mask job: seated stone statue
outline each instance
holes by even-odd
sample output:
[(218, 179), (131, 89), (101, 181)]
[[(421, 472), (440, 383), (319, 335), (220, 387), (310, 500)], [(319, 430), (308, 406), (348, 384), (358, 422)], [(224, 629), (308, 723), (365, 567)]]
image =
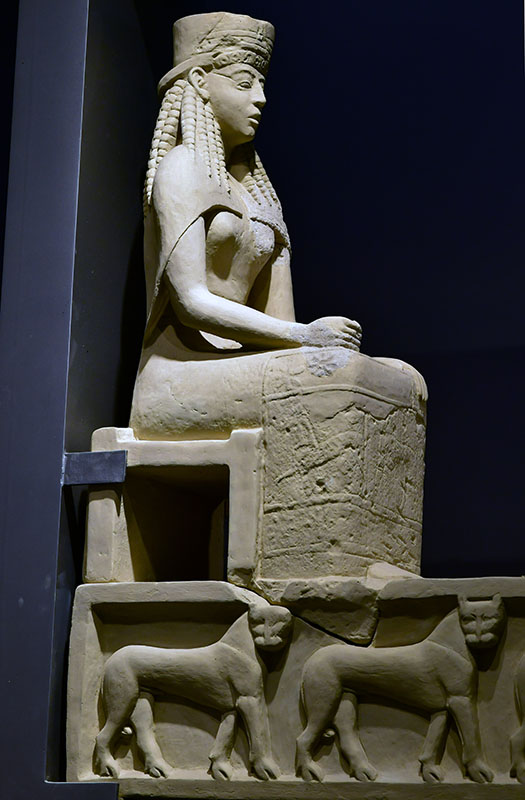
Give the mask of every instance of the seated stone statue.
[(401, 361), (360, 355), (361, 328), (357, 322), (342, 316), (325, 317), (306, 324), (295, 321), (290, 266), (290, 244), (278, 197), (252, 144), (265, 102), (264, 84), (274, 40), (273, 25), (245, 16), (219, 12), (181, 18), (174, 25), (174, 67), (159, 83), (163, 99), (152, 142), (145, 189), (145, 261), (148, 301), (147, 325), (133, 399), (130, 424), (137, 438), (155, 440), (226, 439), (235, 428), (263, 427), (266, 450), (259, 577), (288, 578), (293, 576), (362, 575), (371, 563), (383, 560), (417, 573), (419, 565), (426, 387), (418, 372)]

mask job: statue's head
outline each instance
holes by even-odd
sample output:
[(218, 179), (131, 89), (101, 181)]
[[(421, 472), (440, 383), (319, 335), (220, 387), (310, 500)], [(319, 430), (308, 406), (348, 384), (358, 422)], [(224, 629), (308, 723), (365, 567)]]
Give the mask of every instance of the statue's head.
[[(244, 164), (243, 176), (238, 178), (257, 204), (269, 208), (277, 219), (282, 219), (280, 203), (258, 156), (251, 143), (256, 133), (265, 101), (264, 84), (274, 42), (274, 27), (269, 23), (246, 16), (222, 12), (186, 16), (174, 23), (174, 67), (160, 80), (159, 87), (162, 103), (152, 141), (145, 185), (144, 210), (147, 214), (151, 203), (153, 184), (158, 166), (166, 154), (176, 146), (183, 145), (203, 162), (208, 175), (220, 188), (229, 193), (231, 188), (227, 163)], [(283, 222), (281, 236), (288, 245), (287, 235)]]
[(264, 84), (274, 41), (274, 27), (269, 23), (246, 16), (222, 12), (207, 13), (180, 18), (174, 25), (174, 67), (159, 82), (159, 92), (164, 93), (180, 79), (185, 78), (205, 104), (209, 103), (212, 111), (220, 127), (224, 141), (232, 149), (253, 139), (258, 127), (262, 109), (265, 103)]

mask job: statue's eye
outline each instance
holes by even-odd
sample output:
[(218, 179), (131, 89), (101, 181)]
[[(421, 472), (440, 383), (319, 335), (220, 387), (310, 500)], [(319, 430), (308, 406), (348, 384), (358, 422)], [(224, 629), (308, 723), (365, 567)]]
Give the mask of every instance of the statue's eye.
[(475, 617), (473, 614), (469, 614), (468, 615), (464, 615), (463, 614), (462, 619), (464, 623), (474, 622), (475, 621)]
[(245, 89), (250, 89), (252, 86), (252, 82), (245, 80), (237, 84), (238, 88)]

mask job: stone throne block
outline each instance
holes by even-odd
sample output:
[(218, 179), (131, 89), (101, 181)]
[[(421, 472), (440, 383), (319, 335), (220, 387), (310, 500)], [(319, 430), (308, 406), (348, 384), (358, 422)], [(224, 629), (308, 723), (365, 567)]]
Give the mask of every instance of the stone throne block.
[(263, 386), (265, 461), (263, 521), (258, 576), (263, 579), (318, 578), (330, 575), (364, 577), (375, 562), (384, 562), (418, 575), (420, 567), (426, 409), (416, 392), (410, 376), (377, 359), (358, 354), (347, 355), (342, 365), (333, 353), (307, 349), (302, 353), (288, 352), (277, 355), (268, 363)]
[[(125, 450), (127, 454), (127, 479), (121, 487), (102, 487), (90, 492), (87, 525), (87, 540), (84, 577), (86, 583), (211, 578), (224, 578), (225, 516), (228, 515), (228, 571), (235, 575), (250, 575), (254, 568), (261, 499), (260, 429), (234, 431), (227, 440), (175, 442), (138, 441), (130, 428), (104, 428), (93, 432), (92, 450)], [(186, 564), (193, 571), (188, 575)]]
[(328, 576), (364, 578), (371, 566), (380, 561), (415, 574), (419, 574), (424, 463), (425, 411), (414, 390), (410, 376), (366, 356), (354, 354), (342, 372), (316, 352), (304, 351), (273, 355), (266, 366), (261, 393), (263, 427), (233, 430), (227, 438), (162, 441), (136, 438), (131, 428), (104, 428), (93, 433), (93, 450), (127, 450), (128, 477), (121, 490), (106, 487), (90, 493), (85, 582), (225, 578), (252, 589), (265, 580), (319, 579)]

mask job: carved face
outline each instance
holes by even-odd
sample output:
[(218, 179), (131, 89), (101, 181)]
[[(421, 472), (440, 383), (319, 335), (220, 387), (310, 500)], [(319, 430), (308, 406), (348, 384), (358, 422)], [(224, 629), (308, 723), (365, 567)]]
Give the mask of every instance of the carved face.
[(464, 634), (467, 645), (474, 649), (490, 648), (496, 645), (500, 637), (505, 617), (505, 610), (501, 597), (498, 593), (492, 599), (471, 601), (463, 597), (458, 597), (459, 613), (460, 624)]
[(248, 619), (250, 628), (254, 641), (256, 647), (262, 650), (270, 651), (279, 649), (285, 644), (290, 635), (292, 627), (293, 619), (291, 614), (286, 608), (269, 606), (265, 607), (252, 606), (249, 610)]
[(264, 91), (264, 76), (253, 67), (243, 64), (234, 64), (206, 74), (206, 86), (211, 106), (220, 127), (225, 142), (232, 148), (252, 140), (257, 132), (262, 110), (266, 102)]

